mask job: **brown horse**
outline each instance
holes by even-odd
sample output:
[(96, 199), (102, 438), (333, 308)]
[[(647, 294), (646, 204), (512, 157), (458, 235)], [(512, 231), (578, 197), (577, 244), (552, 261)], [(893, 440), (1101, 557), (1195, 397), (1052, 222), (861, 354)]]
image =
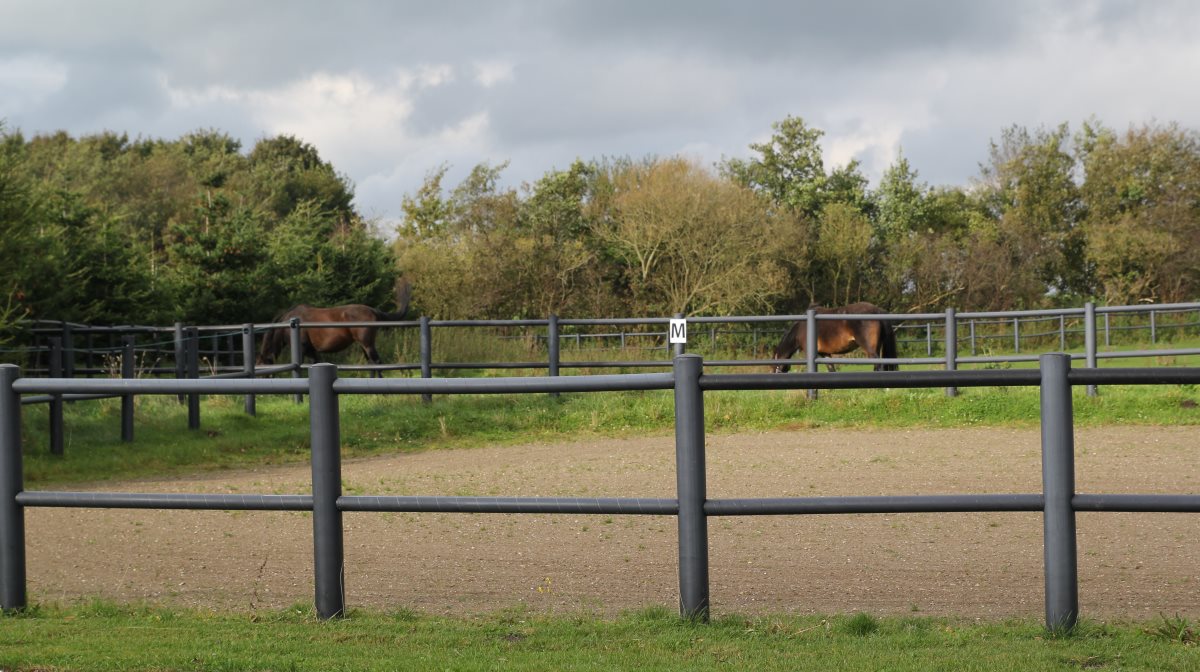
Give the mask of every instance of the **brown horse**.
[[(381, 359), (375, 347), (375, 339), (379, 326), (335, 327), (307, 327), (315, 323), (385, 322), (402, 320), (406, 315), (411, 293), (411, 285), (405, 281), (397, 283), (395, 291), (396, 312), (386, 312), (361, 304), (353, 304), (323, 308), (299, 304), (278, 315), (273, 322), (282, 323), (298, 318), (306, 328), (301, 329), (300, 337), (302, 356), (317, 362), (319, 353), (335, 353), (343, 350), (353, 343), (358, 343), (370, 364), (381, 364)], [(290, 344), (289, 329), (277, 328), (268, 331), (265, 335), (257, 361), (261, 365), (272, 365), (280, 352)], [(372, 371), (372, 377), (382, 377), (381, 371)]]
[[(816, 320), (818, 356), (825, 357), (847, 353), (859, 347), (863, 349), (868, 358), (894, 358), (898, 355), (894, 329), (888, 321), (877, 319), (834, 319), (830, 320)], [(772, 359), (789, 359), (796, 351), (804, 351), (807, 338), (807, 320), (801, 320), (791, 327), (775, 349)], [(870, 303), (862, 302), (836, 308), (814, 307), (816, 314), (886, 314), (882, 309)], [(874, 370), (898, 370), (897, 364), (875, 364)], [(772, 370), (777, 373), (789, 371), (790, 365), (781, 363), (774, 366)], [(828, 370), (835, 370), (831, 363)]]

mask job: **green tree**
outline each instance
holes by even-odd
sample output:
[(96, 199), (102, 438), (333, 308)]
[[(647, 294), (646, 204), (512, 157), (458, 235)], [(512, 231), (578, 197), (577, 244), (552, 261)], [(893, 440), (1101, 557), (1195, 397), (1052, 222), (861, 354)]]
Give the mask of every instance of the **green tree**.
[(1041, 129), (1035, 132), (1016, 126), (1004, 130), (999, 143), (992, 142), (989, 162), (983, 166), (979, 185), (984, 203), (995, 229), (989, 234), (1008, 257), (1014, 271), (1011, 283), (1001, 288), (1011, 293), (1014, 305), (1028, 307), (1052, 301), (1070, 301), (1089, 292), (1089, 280), (1085, 260), (1083, 234), (1078, 225), (1082, 204), (1075, 176), (1075, 158), (1067, 151), (1068, 127), (1064, 124), (1052, 130)]
[(1087, 254), (1104, 300), (1111, 303), (1133, 303), (1143, 301), (1174, 301), (1194, 299), (1200, 292), (1200, 141), (1194, 131), (1186, 131), (1175, 125), (1131, 127), (1123, 136), (1094, 122), (1086, 124), (1075, 139), (1086, 176), (1081, 189), (1086, 208), (1084, 227), (1087, 243)]
[(747, 160), (734, 158), (726, 161), (721, 169), (738, 183), (765, 195), (772, 201), (814, 219), (818, 216), (822, 208), (827, 180), (819, 141), (823, 134), (821, 130), (809, 127), (802, 118), (789, 116), (782, 121), (772, 124), (773, 134), (768, 142), (751, 144), (750, 149), (757, 153), (757, 157)]

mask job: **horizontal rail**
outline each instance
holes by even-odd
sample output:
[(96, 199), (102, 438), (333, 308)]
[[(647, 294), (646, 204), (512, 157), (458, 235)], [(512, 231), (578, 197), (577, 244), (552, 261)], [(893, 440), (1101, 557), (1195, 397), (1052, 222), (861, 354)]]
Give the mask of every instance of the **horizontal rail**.
[(1072, 506), (1075, 511), (1086, 512), (1125, 512), (1200, 513), (1200, 495), (1158, 495), (1136, 494), (1075, 494), (1072, 499)]
[[(714, 499), (704, 502), (704, 512), (710, 516), (971, 512), (1034, 512), (1043, 510), (1044, 497), (1040, 494), (960, 494), (948, 495), (849, 496), (843, 497)], [(678, 515), (678, 500), (665, 498), (576, 498), (356, 495), (339, 497), (336, 504), (341, 511), (362, 512), (524, 513), (598, 515)], [(126, 493), (24, 490), (16, 495), (17, 504), (27, 507), (205, 510), (312, 511), (312, 495), (222, 494), (196, 493)], [(1106, 494), (1075, 494), (1071, 506), (1078, 512), (1200, 512), (1200, 495)]]
[(356, 496), (340, 496), (337, 500), (338, 509), (344, 511), (399, 512), (580, 514), (641, 515), (678, 515), (678, 501), (674, 499), (606, 498), (576, 498), (421, 496)]
[(1043, 510), (1044, 498), (1042, 494), (977, 494), (969, 495), (846, 496), (842, 497), (733, 499), (709, 500), (703, 504), (706, 515), (719, 516), (816, 514), (916, 513), (951, 512), (1035, 512)]
[(313, 499), (311, 495), (222, 494), (145, 493), (74, 492), (69, 491), (23, 491), (16, 495), (17, 504), (28, 507), (116, 508), (127, 509), (165, 509), (307, 511), (313, 510)]

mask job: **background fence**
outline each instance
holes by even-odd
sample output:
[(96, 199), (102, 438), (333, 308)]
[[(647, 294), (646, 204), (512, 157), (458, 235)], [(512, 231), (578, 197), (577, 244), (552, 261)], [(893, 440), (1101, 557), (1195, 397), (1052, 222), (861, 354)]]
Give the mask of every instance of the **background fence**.
[[(275, 380), (243, 379), (192, 380), (23, 378), (15, 365), (0, 365), (0, 607), (8, 611), (27, 607), (23, 508), (34, 506), (309, 511), (313, 513), (315, 605), (321, 619), (345, 614), (342, 512), (351, 511), (670, 515), (677, 517), (680, 614), (687, 618), (707, 619), (710, 606), (707, 521), (712, 516), (865, 513), (1040, 511), (1043, 517), (1046, 626), (1050, 628), (1071, 628), (1079, 617), (1075, 511), (1200, 512), (1200, 495), (1086, 494), (1075, 493), (1072, 386), (1106, 384), (1193, 384), (1200, 381), (1200, 368), (1133, 368), (1072, 371), (1068, 354), (1041, 355), (1038, 369), (947, 371), (862, 372), (835, 374), (809, 373), (785, 376), (756, 374), (702, 375), (704, 361), (697, 355), (676, 355), (671, 373), (474, 379), (339, 379), (333, 364), (314, 365), (307, 379)], [(1043, 488), (1041, 493), (854, 497), (707, 499), (703, 392), (713, 390), (794, 389), (828, 388), (1010, 386), (1040, 386)], [(339, 396), (349, 394), (461, 394), (593, 392), (668, 389), (674, 390), (677, 486), (674, 497), (650, 499), (475, 497), (342, 495), (341, 485)], [(21, 395), (71, 393), (91, 395), (172, 394), (307, 394), (310, 406), (312, 494), (172, 494), (27, 491), (23, 487), (21, 441)]]
[[(1183, 303), (1079, 308), (1028, 311), (984, 312), (893, 313), (883, 316), (895, 324), (902, 363), (913, 365), (941, 365), (952, 352), (956, 365), (1032, 362), (1043, 351), (1075, 351), (1084, 358), (1200, 355), (1200, 347), (1166, 348), (1177, 341), (1200, 337), (1200, 303)], [(382, 323), (341, 323), (326, 326), (382, 325), (395, 335), (394, 362), (377, 367), (366, 365), (342, 366), (342, 370), (452, 371), (463, 370), (630, 368), (668, 368), (675, 349), (667, 345), (666, 318), (569, 319), (553, 316), (538, 320), (417, 320)], [(94, 326), (42, 321), (29, 324), (29, 346), (3, 351), (6, 360), (21, 364), (28, 375), (92, 376), (118, 374), (125, 346), (132, 339), (137, 374), (187, 377), (190, 350), (196, 351), (196, 368), (209, 375), (244, 373), (253, 358), (254, 344), (246, 345), (246, 335), (259, 336), (267, 328), (320, 328), (309, 324), (274, 323), (253, 325)], [(811, 319), (808, 314), (772, 316), (689, 317), (689, 349), (703, 354), (712, 366), (764, 366), (771, 350), (793, 321)], [(494, 340), (525, 344), (524, 351), (539, 356), (537, 360), (447, 360), (434, 333), (459, 334), (461, 330), (476, 331)], [(1102, 351), (1132, 343), (1152, 345), (1152, 349)], [(651, 358), (613, 358), (612, 354), (651, 354)], [(855, 359), (840, 358), (837, 363), (870, 363)], [(586, 359), (590, 353), (604, 353), (606, 358)]]
[[(29, 361), (26, 374), (62, 378), (102, 375), (131, 379), (152, 374), (182, 379), (250, 378), (286, 374), (299, 379), (304, 366), (299, 345), (302, 330), (346, 326), (382, 326), (406, 336), (415, 334), (414, 361), (376, 365), (339, 363), (340, 371), (404, 371), (432, 380), (435, 371), (544, 370), (553, 378), (568, 370), (618, 370), (671, 367), (671, 357), (682, 353), (686, 346), (666, 344), (669, 318), (563, 319), (553, 315), (545, 320), (420, 320), (393, 322), (303, 324), (299, 321), (261, 325), (222, 325), (203, 327), (89, 327), (82, 325), (37, 323), (32, 330), (46, 345), (12, 352)], [(810, 309), (805, 315), (712, 317), (691, 317), (688, 349), (703, 354), (707, 366), (724, 368), (766, 366), (778, 363), (763, 352), (794, 322), (852, 318), (885, 319), (898, 324), (898, 333), (923, 334), (920, 338), (901, 339), (909, 349), (896, 359), (816, 356), (815, 340), (807, 345), (799, 363), (811, 374), (821, 364), (870, 365), (888, 362), (911, 367), (956, 370), (961, 366), (986, 366), (1037, 361), (1036, 350), (1078, 348), (1070, 356), (1095, 369), (1101, 359), (1139, 357), (1170, 358), (1200, 354), (1200, 347), (1157, 347), (1200, 334), (1200, 303), (1097, 307), (1089, 303), (1082, 308), (1007, 312), (958, 312), (874, 315), (818, 315)], [(522, 340), (521, 352), (539, 354), (541, 359), (512, 359), (505, 361), (446, 361), (437, 357), (435, 330), (455, 338), (463, 329), (486, 332), (491, 339)], [(71, 393), (28, 396), (21, 403), (49, 403), (50, 453), (64, 453), (63, 403), (112, 395)], [(290, 363), (260, 368), (255, 364), (256, 340), (267, 329), (289, 329)], [(122, 394), (122, 440), (133, 441), (133, 394)], [(190, 392), (177, 395), (188, 408), (188, 428), (200, 428), (200, 394)], [(652, 354), (654, 359), (596, 359), (594, 352)], [(1141, 337), (1156, 348), (1102, 350)], [(256, 414), (255, 396), (245, 397), (245, 413)], [(945, 392), (952, 397), (958, 390), (950, 385)], [(809, 388), (810, 399), (818, 396), (817, 388)], [(808, 339), (815, 339), (815, 329), (808, 328)], [(994, 352), (1002, 345), (1008, 349), (1001, 355)]]

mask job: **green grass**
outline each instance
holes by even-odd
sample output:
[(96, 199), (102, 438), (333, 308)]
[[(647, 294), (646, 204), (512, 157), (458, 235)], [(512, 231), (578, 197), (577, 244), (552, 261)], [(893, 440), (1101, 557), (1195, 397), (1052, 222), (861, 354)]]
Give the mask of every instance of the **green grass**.
[(70, 608), (40, 607), (21, 615), (0, 617), (0, 670), (365, 670), (820, 670), (1192, 670), (1200, 668), (1200, 652), (1194, 631), (1179, 637), (1175, 626), (1193, 627), (1181, 619), (1162, 619), (1163, 623), (1081, 624), (1072, 634), (1051, 635), (1036, 621), (979, 622), (929, 618), (877, 618), (864, 614), (827, 617), (724, 617), (707, 624), (685, 621), (666, 608), (651, 608), (606, 620), (586, 614), (548, 617), (517, 610), (466, 618), (424, 616), (405, 611), (390, 613), (353, 612), (349, 618), (320, 623), (305, 606), (275, 612), (237, 613), (196, 612), (97, 603)]
[[(67, 404), (65, 414), (65, 456), (50, 456), (46, 406), (24, 408), (25, 481), (28, 486), (172, 475), (266, 464), (303, 463), (309, 458), (309, 407), (282, 397), (259, 397), (257, 417), (244, 415), (241, 397), (204, 397), (200, 430), (188, 431), (186, 408), (167, 397), (138, 397), (136, 406), (134, 443), (120, 442), (120, 406), (116, 400)], [(450, 448), (609, 436), (671, 434), (674, 420), (673, 397), (669, 391), (569, 394), (556, 399), (543, 394), (504, 396), (437, 396), (429, 406), (410, 396), (346, 396), (341, 399), (343, 455), (349, 457)], [(705, 395), (706, 425), (713, 433), (832, 427), (894, 427), (1038, 426), (1039, 401), (1037, 388), (963, 388), (957, 398), (948, 398), (941, 389), (825, 390), (812, 402), (803, 391), (710, 392)], [(1175, 386), (1109, 386), (1093, 399), (1077, 388), (1074, 403), (1077, 427), (1109, 424), (1200, 425), (1200, 390), (1191, 385)]]

